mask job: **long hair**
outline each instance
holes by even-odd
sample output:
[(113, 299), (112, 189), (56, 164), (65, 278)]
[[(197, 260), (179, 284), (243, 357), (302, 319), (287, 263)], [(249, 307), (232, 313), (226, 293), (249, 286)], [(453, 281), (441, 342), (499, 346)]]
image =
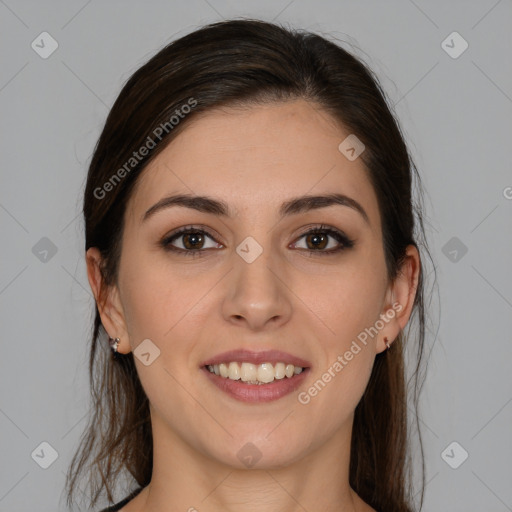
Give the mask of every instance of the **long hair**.
[[(420, 177), (407, 149), (399, 124), (376, 76), (364, 63), (337, 44), (318, 35), (258, 20), (238, 19), (210, 24), (168, 44), (134, 73), (125, 84), (111, 109), (91, 160), (84, 194), (85, 248), (98, 247), (103, 259), (102, 273), (105, 287), (116, 283), (126, 205), (141, 172), (180, 132), (189, 122), (203, 112), (222, 106), (247, 106), (299, 99), (306, 99), (361, 140), (366, 148), (361, 157), (378, 199), (387, 272), (389, 280), (396, 279), (409, 243), (428, 255), (420, 204), (413, 199), (413, 186), (421, 187)], [(424, 268), (422, 264), (412, 315), (418, 321), (415, 335), (400, 333), (390, 350), (377, 355), (368, 385), (355, 411), (351, 445), (349, 483), (362, 499), (380, 512), (413, 512), (411, 438), (408, 424), (408, 387), (403, 356), (406, 347), (413, 352), (415, 364), (412, 391), (421, 456), (421, 507), (425, 482), (423, 453), (417, 410), (421, 384), (425, 334)], [(120, 474), (127, 472), (141, 488), (151, 481), (153, 453), (149, 403), (138, 377), (132, 353), (112, 357), (96, 305), (89, 360), (89, 376), (91, 384), (92, 412), (68, 471), (66, 485), (68, 506), (72, 504), (81, 478), (87, 473), (89, 506), (94, 507), (103, 492), (114, 503), (114, 488)], [(134, 161), (133, 152), (144, 146), (151, 146), (151, 151)]]

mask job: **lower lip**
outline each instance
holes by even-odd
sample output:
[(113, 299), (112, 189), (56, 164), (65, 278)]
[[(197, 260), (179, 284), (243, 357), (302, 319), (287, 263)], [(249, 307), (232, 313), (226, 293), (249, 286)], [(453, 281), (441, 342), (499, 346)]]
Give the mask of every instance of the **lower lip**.
[(305, 369), (301, 373), (290, 378), (286, 377), (267, 384), (248, 384), (240, 380), (234, 380), (219, 376), (211, 372), (205, 367), (201, 368), (214, 385), (232, 397), (240, 401), (253, 403), (266, 402), (277, 400), (295, 391), (301, 384), (307, 376), (309, 368)]

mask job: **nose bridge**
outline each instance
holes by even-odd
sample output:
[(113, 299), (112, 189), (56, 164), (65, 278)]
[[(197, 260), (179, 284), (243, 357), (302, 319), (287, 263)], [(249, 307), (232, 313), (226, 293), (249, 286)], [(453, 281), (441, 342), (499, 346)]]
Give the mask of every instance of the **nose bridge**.
[[(282, 269), (277, 268), (280, 259), (275, 257), (274, 250), (271, 246), (271, 237), (272, 233), (261, 230), (256, 236), (248, 236), (236, 246), (233, 256), (233, 272), (230, 272), (230, 284), (228, 293), (224, 303), (224, 314), (227, 319), (244, 319), (253, 329), (262, 328), (270, 319), (274, 322), (278, 320), (285, 321), (291, 310), (291, 305), (282, 281)], [(260, 239), (261, 243), (256, 238)]]

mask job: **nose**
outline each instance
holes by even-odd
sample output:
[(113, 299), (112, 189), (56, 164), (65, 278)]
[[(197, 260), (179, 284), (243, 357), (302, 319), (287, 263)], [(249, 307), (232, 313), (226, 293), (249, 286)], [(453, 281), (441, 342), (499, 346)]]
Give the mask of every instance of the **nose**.
[(227, 277), (227, 292), (222, 305), (225, 320), (234, 324), (243, 325), (252, 330), (257, 331), (276, 328), (283, 325), (289, 321), (292, 312), (291, 291), (287, 285), (285, 262), (280, 262), (273, 258), (270, 250), (265, 249), (261, 252), (262, 247), (249, 238), (248, 242), (240, 244), (237, 251), (233, 256), (233, 268)]

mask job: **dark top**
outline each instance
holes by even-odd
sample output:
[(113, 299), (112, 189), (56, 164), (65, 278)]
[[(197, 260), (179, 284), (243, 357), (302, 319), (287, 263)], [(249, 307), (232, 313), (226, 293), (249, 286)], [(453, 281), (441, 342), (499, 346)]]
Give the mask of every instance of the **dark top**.
[(143, 488), (141, 487), (132, 492), (129, 496), (124, 499), (116, 504), (106, 508), (100, 511), (101, 512), (114, 512), (118, 511), (124, 506), (131, 500), (140, 493)]

